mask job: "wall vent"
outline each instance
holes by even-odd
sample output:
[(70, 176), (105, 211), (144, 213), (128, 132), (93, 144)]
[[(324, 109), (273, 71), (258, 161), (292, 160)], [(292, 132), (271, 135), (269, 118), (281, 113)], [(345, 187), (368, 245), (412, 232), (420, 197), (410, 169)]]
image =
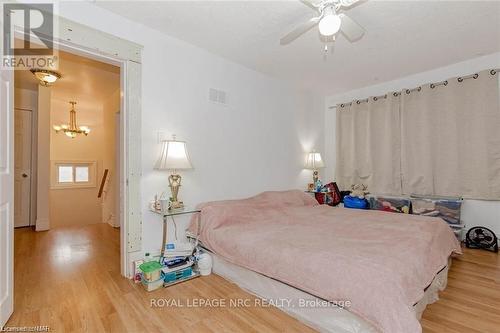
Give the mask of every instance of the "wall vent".
[(226, 104), (226, 92), (224, 91), (213, 88), (209, 88), (209, 101), (219, 104), (224, 105)]

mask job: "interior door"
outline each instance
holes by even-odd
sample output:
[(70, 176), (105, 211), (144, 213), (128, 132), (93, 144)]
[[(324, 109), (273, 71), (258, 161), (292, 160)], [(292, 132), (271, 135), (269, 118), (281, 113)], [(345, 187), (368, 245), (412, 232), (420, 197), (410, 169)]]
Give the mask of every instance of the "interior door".
[(14, 227), (24, 227), (30, 225), (31, 175), (32, 137), (32, 112), (29, 110), (19, 109), (15, 109), (14, 114), (15, 134), (14, 145), (14, 163), (15, 167), (14, 178)]
[(13, 71), (4, 69), (0, 69), (0, 74), (0, 327), (4, 326), (13, 311), (13, 233), (14, 169), (14, 161), (13, 157), (14, 149), (13, 141), (14, 137), (13, 104)]

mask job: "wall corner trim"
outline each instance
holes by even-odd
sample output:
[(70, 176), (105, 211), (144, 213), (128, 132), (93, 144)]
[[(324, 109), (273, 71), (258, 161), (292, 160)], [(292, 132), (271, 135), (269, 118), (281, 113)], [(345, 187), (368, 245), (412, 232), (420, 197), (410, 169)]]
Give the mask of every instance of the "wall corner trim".
[(36, 220), (36, 226), (35, 230), (38, 231), (45, 231), (49, 230), (50, 225), (49, 220), (48, 218), (40, 218)]

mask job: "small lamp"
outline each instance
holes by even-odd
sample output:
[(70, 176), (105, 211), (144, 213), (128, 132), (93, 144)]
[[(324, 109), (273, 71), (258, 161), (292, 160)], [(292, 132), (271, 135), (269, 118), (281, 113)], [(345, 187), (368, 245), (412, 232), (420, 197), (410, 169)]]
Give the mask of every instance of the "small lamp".
[(320, 153), (318, 153), (313, 150), (312, 152), (308, 153), (306, 161), (305, 168), (308, 169), (313, 170), (313, 183), (315, 187), (317, 180), (318, 182), (318, 168), (322, 168), (324, 167), (324, 163), (321, 157)]
[(168, 170), (173, 171), (169, 177), (169, 186), (171, 190), (171, 197), (170, 208), (175, 209), (182, 208), (184, 207), (183, 202), (178, 200), (178, 194), (182, 178), (177, 172), (177, 170), (192, 169), (192, 167), (186, 147), (186, 142), (182, 141), (177, 141), (174, 134), (172, 140), (164, 140), (161, 154), (155, 166), (155, 169), (162, 170)]

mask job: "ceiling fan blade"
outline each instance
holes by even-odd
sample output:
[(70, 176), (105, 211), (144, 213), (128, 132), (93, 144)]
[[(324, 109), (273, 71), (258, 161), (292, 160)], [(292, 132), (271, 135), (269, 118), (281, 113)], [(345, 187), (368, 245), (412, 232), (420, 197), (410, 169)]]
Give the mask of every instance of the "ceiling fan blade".
[(317, 24), (319, 23), (320, 17), (314, 17), (316, 18), (312, 18), (308, 21), (300, 25), (293, 30), (285, 36), (284, 37), (280, 39), (280, 44), (283, 45), (289, 44), (291, 42), (309, 30)]
[(341, 19), (341, 25), (340, 30), (349, 41), (353, 42), (359, 39), (364, 35), (365, 31), (361, 26), (349, 17), (346, 15), (342, 13), (343, 14), (338, 14)]
[(303, 4), (311, 8), (311, 9), (318, 10), (319, 6), (316, 4), (311, 0), (300, 0)]
[(349, 7), (358, 2), (360, 0), (340, 0), (340, 2), (341, 6), (345, 7)]

